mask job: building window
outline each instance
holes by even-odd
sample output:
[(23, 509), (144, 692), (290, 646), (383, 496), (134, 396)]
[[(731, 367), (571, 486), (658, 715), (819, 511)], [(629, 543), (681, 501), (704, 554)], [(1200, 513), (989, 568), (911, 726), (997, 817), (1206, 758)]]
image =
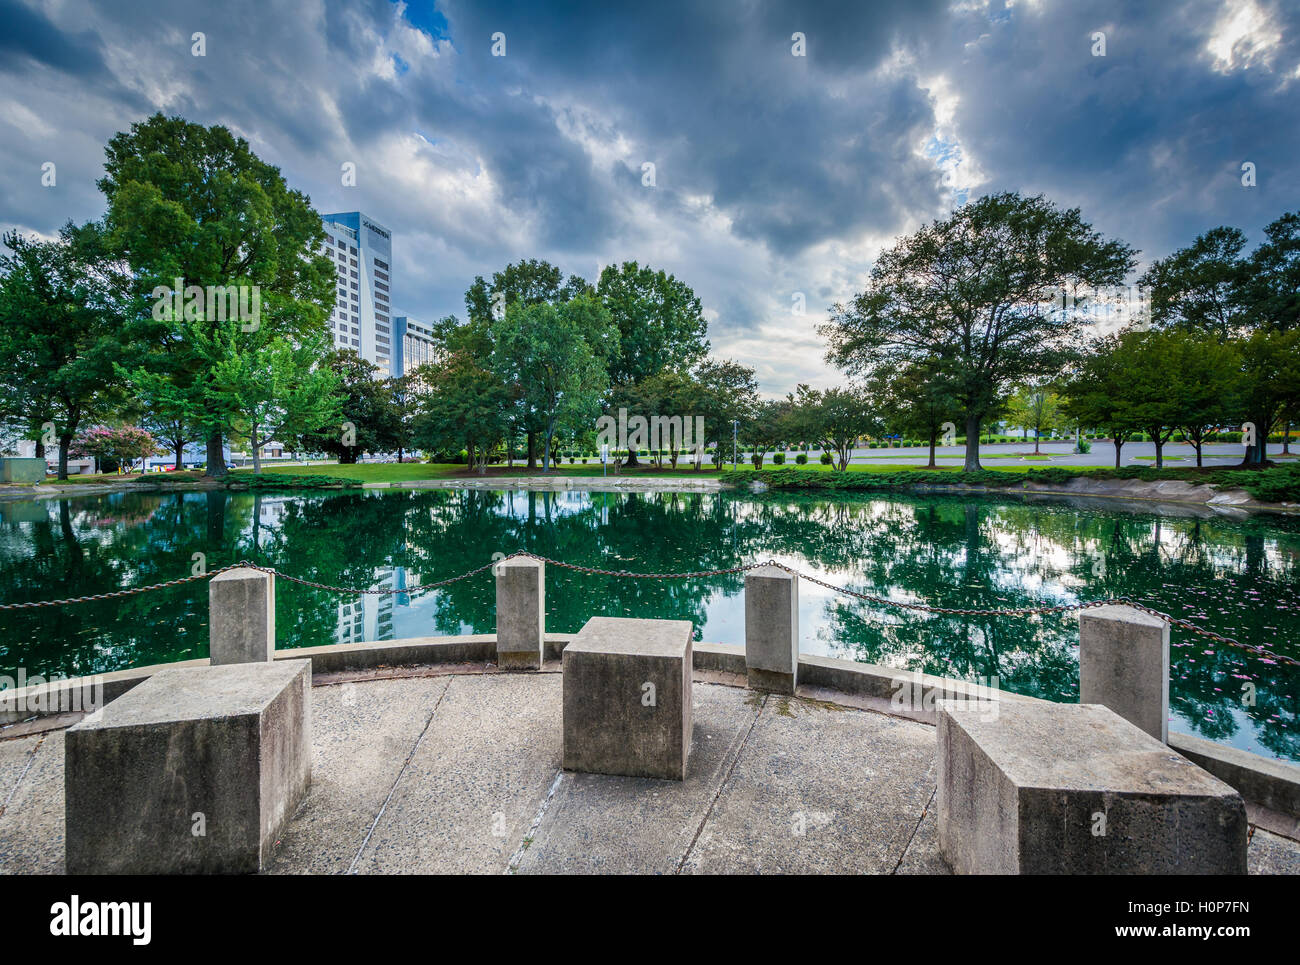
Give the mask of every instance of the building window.
[(386, 271), (389, 269), (389, 265), (385, 262), (381, 260), (376, 258), (374, 261), (375, 266), (381, 269)]

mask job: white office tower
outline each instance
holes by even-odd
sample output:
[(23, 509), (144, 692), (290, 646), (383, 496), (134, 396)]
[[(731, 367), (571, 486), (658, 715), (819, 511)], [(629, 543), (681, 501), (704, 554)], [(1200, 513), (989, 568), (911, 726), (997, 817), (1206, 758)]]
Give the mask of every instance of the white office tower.
[(330, 318), (334, 348), (352, 350), (379, 367), (382, 375), (401, 375), (399, 350), (395, 349), (390, 295), (392, 283), (390, 231), (361, 212), (322, 214), (327, 239), (323, 249), (335, 263), (337, 278), (334, 309)]
[(394, 320), (394, 342), (397, 353), (395, 364), (395, 372), (405, 375), (421, 365), (435, 361), (437, 357), (437, 342), (430, 326), (407, 316), (396, 316)]

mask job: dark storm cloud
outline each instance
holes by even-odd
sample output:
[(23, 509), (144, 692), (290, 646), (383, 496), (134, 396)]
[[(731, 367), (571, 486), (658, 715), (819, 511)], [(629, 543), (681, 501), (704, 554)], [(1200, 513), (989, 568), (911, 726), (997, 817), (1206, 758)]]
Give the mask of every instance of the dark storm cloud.
[[(402, 6), (383, 0), (203, 3), (193, 0), (104, 5), (72, 0), (51, 8), (0, 0), (0, 190), (3, 225), (43, 231), (103, 212), (93, 188), (108, 137), (156, 109), (234, 127), (324, 211), (363, 208), (395, 231), (399, 308), (429, 318), (457, 310), (468, 281), (520, 257), (546, 257), (568, 271), (593, 276), (597, 263), (635, 257), (675, 271), (701, 293), (719, 350), (730, 340), (761, 352), (760, 331), (790, 331), (791, 292), (807, 293), (809, 315), (796, 322), (804, 339), (828, 303), (853, 294), (879, 245), (958, 204), (966, 191), (1023, 190), (1079, 206), (1096, 227), (1160, 257), (1216, 223), (1235, 224), (1252, 233), (1283, 211), (1300, 207), (1300, 11), (1295, 4), (1242, 0), (1070, 3), (889, 0), (885, 2), (499, 3), (463, 0)], [(788, 359), (775, 344), (761, 364), (769, 391), (786, 390), (821, 362)], [(1217, 61), (1208, 44), (1219, 24), (1235, 15), (1251, 28), (1233, 56)], [(32, 190), (46, 157), (60, 161), (59, 191)], [(340, 164), (358, 164), (358, 187), (341, 187)], [(1258, 165), (1258, 188), (1239, 184), (1243, 161)], [(206, 33), (207, 57), (190, 56), (192, 32)], [(1106, 57), (1091, 56), (1092, 33), (1106, 32)], [(492, 35), (506, 34), (507, 56), (492, 57)], [(791, 56), (793, 33), (805, 35), (807, 57)], [(653, 190), (641, 182), (645, 162), (656, 165)]]
[(60, 31), (45, 17), (17, 0), (0, 0), (0, 71), (17, 72), (34, 62), (75, 76), (90, 77), (101, 73), (105, 66), (94, 34), (88, 31), (73, 33)]

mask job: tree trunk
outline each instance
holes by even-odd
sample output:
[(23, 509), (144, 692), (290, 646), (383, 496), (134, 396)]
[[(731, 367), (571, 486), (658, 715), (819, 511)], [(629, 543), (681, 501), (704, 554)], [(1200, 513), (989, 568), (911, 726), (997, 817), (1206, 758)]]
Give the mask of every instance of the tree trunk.
[(220, 431), (215, 431), (206, 439), (206, 448), (207, 476), (222, 477), (226, 475), (227, 471), (223, 453), (222, 436)]
[(1197, 468), (1203, 468), (1202, 453), (1203, 440), (1193, 442), (1196, 455), (1196, 464)]
[(1118, 433), (1116, 433), (1113, 440), (1115, 449), (1115, 469), (1121, 469), (1121, 452), (1123, 441)]
[(544, 441), (543, 462), (543, 467), (542, 471), (545, 473), (550, 471), (551, 459), (551, 433), (548, 432)]
[(261, 458), (260, 454), (261, 442), (259, 439), (256, 425), (253, 425), (250, 432), (249, 439), (252, 452), (254, 475), (261, 475)]
[(1163, 468), (1163, 447), (1164, 443), (1161, 437), (1161, 435), (1158, 431), (1150, 435), (1155, 445), (1155, 468), (1159, 469)]
[(968, 414), (966, 420), (966, 449), (963, 470), (967, 472), (978, 471), (982, 468), (979, 461), (979, 435), (981, 419), (979, 414)]
[(67, 480), (68, 476), (68, 456), (72, 435), (68, 433), (60, 434), (59, 441), (58, 470), (57, 477), (60, 480)]
[(184, 438), (178, 437), (173, 440), (175, 456), (174, 469), (178, 471), (183, 470), (184, 466), (183, 452), (184, 448)]
[(929, 442), (929, 459), (927, 469), (937, 469), (936, 458), (936, 449), (937, 431), (933, 426), (930, 431)]
[(1036, 455), (1040, 453), (1040, 449), (1041, 431), (1036, 429), (1035, 442), (1035, 449), (1034, 451)]
[(1290, 442), (1290, 436), (1292, 424), (1288, 419), (1285, 423), (1283, 442), (1282, 454), (1289, 454), (1290, 450), (1289, 446)]
[(527, 434), (527, 469), (533, 471), (537, 470), (536, 451), (536, 433), (530, 430)]

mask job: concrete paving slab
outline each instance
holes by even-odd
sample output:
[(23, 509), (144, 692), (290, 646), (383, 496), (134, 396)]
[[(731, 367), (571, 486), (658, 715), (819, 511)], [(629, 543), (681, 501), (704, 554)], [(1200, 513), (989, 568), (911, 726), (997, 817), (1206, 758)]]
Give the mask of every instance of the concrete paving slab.
[(36, 738), (31, 764), (10, 797), (0, 822), (0, 874), (62, 874), (65, 866), (64, 831), (64, 731), (54, 731)]
[(1256, 827), (1250, 839), (1247, 850), (1248, 874), (1300, 874), (1300, 843), (1271, 833)]
[(935, 785), (935, 731), (929, 726), (882, 715), (792, 698), (771, 697), (766, 703), (682, 871), (693, 873), (891, 873), (900, 861)]
[(453, 677), (356, 866), (357, 873), (502, 873), (528, 833), (561, 767), (561, 676), (556, 674)]
[(312, 694), (312, 783), (309, 794), (290, 822), (272, 856), (270, 873), (348, 873), (397, 779), (448, 686), (450, 677), (389, 679), (315, 687)]
[(685, 781), (566, 772), (518, 866), (518, 873), (635, 873), (674, 874), (695, 837), (757, 714), (763, 698), (741, 689), (708, 685), (694, 688), (694, 742)]

